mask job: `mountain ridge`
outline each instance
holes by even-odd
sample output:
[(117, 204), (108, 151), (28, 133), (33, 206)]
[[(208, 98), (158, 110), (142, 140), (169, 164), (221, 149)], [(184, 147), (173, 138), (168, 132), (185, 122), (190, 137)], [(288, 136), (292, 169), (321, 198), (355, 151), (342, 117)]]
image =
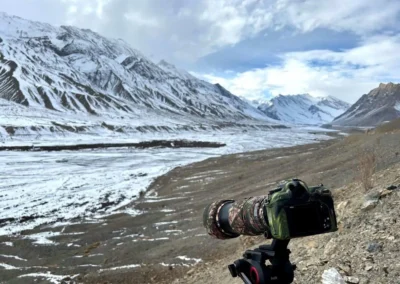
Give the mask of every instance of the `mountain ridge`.
[[(175, 125), (211, 124), (227, 122), (244, 122), (274, 125), (279, 123), (269, 118), (260, 111), (235, 96), (220, 86), (203, 81), (182, 70), (164, 61), (156, 64), (131, 47), (123, 40), (106, 38), (90, 30), (67, 26), (54, 27), (46, 23), (34, 22), (0, 12), (0, 76), (2, 77), (0, 98), (35, 111), (30, 117), (49, 116), (62, 119), (64, 114), (75, 115), (75, 121), (107, 120), (112, 119), (119, 123), (147, 125)], [(19, 107), (15, 107), (21, 113), (25, 113)], [(6, 114), (8, 108), (1, 111)], [(0, 121), (5, 121), (5, 116)], [(9, 124), (14, 122), (6, 121)]]
[(332, 122), (334, 125), (347, 126), (374, 126), (396, 119), (400, 117), (400, 84), (390, 83), (380, 83), (378, 87), (372, 90), (367, 94), (365, 94), (345, 112), (339, 116)]
[(331, 96), (325, 97), (314, 97), (308, 94), (300, 94), (296, 95), (280, 95), (273, 98), (268, 102), (259, 105), (258, 108), (268, 116), (273, 119), (289, 123), (311, 125), (318, 125), (330, 122), (338, 115), (346, 110), (351, 106), (348, 103)]

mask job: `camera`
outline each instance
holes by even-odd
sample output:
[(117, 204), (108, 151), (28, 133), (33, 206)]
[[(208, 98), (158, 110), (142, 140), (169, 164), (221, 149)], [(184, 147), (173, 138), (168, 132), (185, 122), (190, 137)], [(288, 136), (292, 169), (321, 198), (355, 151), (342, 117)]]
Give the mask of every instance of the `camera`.
[[(290, 251), (287, 247), (291, 238), (303, 237), (337, 231), (337, 223), (333, 200), (331, 192), (322, 185), (310, 187), (300, 179), (292, 179), (284, 183), (276, 189), (269, 191), (268, 195), (247, 198), (239, 201), (229, 200), (221, 200), (213, 202), (205, 208), (203, 215), (203, 223), (209, 235), (219, 239), (229, 239), (244, 235), (254, 236), (263, 234), (267, 238), (273, 238), (271, 245), (263, 245), (253, 250), (248, 250), (243, 254), (243, 258), (236, 261), (228, 267), (232, 277), (239, 277), (247, 284), (289, 284), (293, 282), (296, 265), (292, 264), (289, 259)], [(268, 259), (272, 265), (264, 265)]]
[(265, 196), (251, 197), (240, 201), (228, 200), (222, 200), (214, 202), (206, 207), (203, 216), (203, 222), (208, 234), (219, 239), (226, 239), (238, 237), (240, 235), (248, 235), (252, 236), (265, 234), (266, 238), (273, 238), (279, 240), (288, 240), (294, 238), (326, 233), (337, 231), (337, 224), (332, 195), (330, 191), (322, 185), (310, 187), (304, 182), (298, 179), (293, 179), (286, 182), (277, 188), (271, 191)]

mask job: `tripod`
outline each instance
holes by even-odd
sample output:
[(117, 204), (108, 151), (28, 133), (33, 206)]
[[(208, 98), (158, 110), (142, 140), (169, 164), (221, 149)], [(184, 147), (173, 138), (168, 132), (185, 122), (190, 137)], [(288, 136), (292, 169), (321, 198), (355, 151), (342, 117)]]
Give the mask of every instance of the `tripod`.
[[(271, 245), (263, 245), (256, 249), (252, 250), (248, 250), (243, 254), (243, 258), (236, 261), (228, 267), (232, 277), (240, 277), (245, 284), (289, 284), (293, 282), (296, 265), (291, 264), (289, 257), (290, 251), (287, 247), (289, 243), (289, 240), (276, 240), (274, 239)], [(271, 265), (265, 266), (266, 259), (270, 261)]]

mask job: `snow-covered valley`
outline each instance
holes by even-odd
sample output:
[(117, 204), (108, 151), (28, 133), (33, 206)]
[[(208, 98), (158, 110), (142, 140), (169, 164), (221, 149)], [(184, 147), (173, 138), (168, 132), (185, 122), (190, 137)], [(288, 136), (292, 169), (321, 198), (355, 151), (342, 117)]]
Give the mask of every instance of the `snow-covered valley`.
[[(0, 175), (0, 213), (1, 217), (0, 230), (0, 235), (15, 233), (43, 224), (48, 223), (55, 225), (85, 220), (89, 222), (101, 217), (120, 212), (120, 208), (139, 197), (141, 191), (145, 191), (149, 184), (157, 177), (167, 172), (173, 168), (220, 155), (270, 148), (284, 147), (315, 142), (319, 140), (330, 139), (323, 132), (319, 133), (314, 129), (304, 128), (295, 131), (291, 129), (257, 130), (239, 133), (235, 131), (221, 131), (207, 134), (191, 133), (182, 133), (169, 136), (170, 139), (182, 139), (208, 141), (225, 143), (228, 145), (222, 148), (174, 149), (152, 148), (146, 149), (102, 149), (78, 151), (46, 152), (26, 152), (10, 151), (2, 152), (0, 162), (3, 166)], [(166, 138), (165, 134), (156, 133), (140, 138), (144, 140)], [(46, 143), (76, 143), (76, 140), (52, 140)], [(140, 214), (140, 212), (132, 209), (123, 211), (129, 214)], [(109, 137), (114, 141), (128, 141), (125, 139), (117, 139)]]

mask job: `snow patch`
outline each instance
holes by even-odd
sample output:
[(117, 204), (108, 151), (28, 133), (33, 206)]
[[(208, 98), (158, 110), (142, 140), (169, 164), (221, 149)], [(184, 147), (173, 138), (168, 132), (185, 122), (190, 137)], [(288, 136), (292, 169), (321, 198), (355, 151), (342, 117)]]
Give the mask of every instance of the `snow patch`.
[(0, 257), (9, 258), (13, 258), (17, 260), (26, 261), (28, 260), (26, 259), (24, 259), (17, 256), (10, 255), (6, 255), (0, 254)]
[(167, 225), (176, 224), (179, 222), (177, 221), (169, 221), (167, 222), (162, 222), (154, 223), (154, 226), (158, 227), (159, 226), (163, 226)]
[(197, 264), (203, 261), (201, 260), (203, 259), (191, 258), (190, 258), (186, 256), (177, 256), (179, 257), (175, 257), (181, 260), (187, 261), (190, 262), (195, 262)]
[(146, 238), (133, 240), (133, 242), (145, 241), (150, 242), (158, 241), (169, 240), (169, 238), (167, 237), (162, 237), (158, 238)]
[(165, 233), (183, 233), (183, 231), (181, 230), (164, 230)]
[(0, 267), (2, 267), (7, 270), (17, 270), (22, 269), (8, 264), (2, 263), (0, 263)]
[(169, 209), (163, 209), (159, 210), (159, 212), (166, 213), (176, 212), (175, 211), (177, 210)]
[(51, 283), (57, 284), (61, 284), (62, 283), (64, 279), (69, 278), (73, 279), (79, 276), (79, 274), (71, 276), (67, 275), (56, 275), (52, 274), (49, 272), (45, 273), (32, 273), (18, 276), (18, 278), (24, 278), (28, 277), (37, 278), (43, 278), (50, 282)]
[(84, 232), (80, 232), (68, 233), (59, 232), (47, 231), (49, 232), (44, 232), (28, 235), (24, 236), (25, 239), (29, 239), (34, 241), (33, 242), (34, 244), (43, 245), (56, 245), (59, 243), (55, 243), (57, 242), (51, 240), (50, 238), (58, 236), (67, 235), (79, 235), (84, 234)]
[(106, 271), (112, 271), (124, 269), (128, 269), (141, 267), (143, 265), (137, 264), (130, 264), (132, 265), (127, 265), (116, 267), (109, 268), (103, 269), (98, 270), (99, 273)]
[(151, 199), (146, 199), (142, 202), (145, 203), (156, 203), (165, 201), (176, 200), (186, 198), (188, 197), (171, 197), (172, 198), (155, 199), (157, 198)]

